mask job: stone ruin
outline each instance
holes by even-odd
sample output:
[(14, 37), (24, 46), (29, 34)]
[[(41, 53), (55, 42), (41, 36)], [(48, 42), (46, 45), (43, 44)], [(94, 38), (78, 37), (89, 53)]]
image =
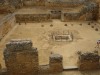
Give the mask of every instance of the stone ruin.
[(50, 70), (50, 72), (53, 73), (62, 72), (63, 70), (63, 63), (62, 65), (63, 62), (62, 61), (63, 57), (61, 55), (57, 54), (51, 54), (50, 59), (49, 57), (50, 62), (49, 60)]
[(99, 69), (100, 68), (99, 63), (99, 56), (97, 52), (92, 53), (88, 52), (87, 53), (83, 53), (79, 55), (79, 61), (78, 62), (79, 70), (92, 70)]
[(16, 10), (15, 9), (12, 5), (11, 6), (7, 0), (2, 1), (4, 2), (0, 2), (0, 14), (3, 14), (12, 13)]
[[(19, 23), (31, 23), (38, 22), (36, 23), (41, 22), (49, 22), (53, 20), (51, 19), (59, 19), (63, 22), (72, 21), (85, 21), (98, 20), (99, 16), (98, 18), (99, 12), (99, 4), (95, 2), (91, 1), (91, 2), (88, 0), (3, 0), (5, 1), (1, 0), (0, 3), (0, 12), (1, 10), (0, 14), (4, 14), (14, 13), (15, 16), (16, 18), (16, 22)], [(37, 6), (42, 7), (40, 8), (34, 9), (37, 10), (36, 12), (30, 10), (25, 11), (27, 12), (28, 11), (28, 13), (25, 13), (24, 11), (24, 14), (20, 12), (19, 14), (18, 12), (17, 14), (16, 10), (25, 8), (29, 7), (27, 8), (34, 7), (32, 8), (37, 7), (39, 7)], [(43, 12), (40, 11), (40, 12), (41, 13), (37, 12), (42, 8)], [(73, 8), (77, 9), (77, 11), (73, 9)], [(80, 6), (80, 10), (79, 8)], [(15, 14), (14, 12), (15, 12), (16, 12)], [(47, 10), (44, 10), (45, 9)], [(35, 13), (32, 13), (33, 12)]]
[(32, 42), (29, 40), (11, 40), (7, 45), (6, 43), (6, 48), (4, 52), (4, 56), (5, 62), (7, 69), (8, 74), (11, 75), (29, 75), (34, 74), (38, 72), (38, 65), (39, 67), (38, 58), (38, 53), (37, 49), (32, 47)]
[[(6, 75), (34, 75), (49, 74), (61, 73), (64, 70), (63, 65), (63, 57), (61, 55), (57, 54), (51, 54), (49, 58), (49, 64), (43, 65), (39, 65), (38, 52), (37, 48), (31, 46), (33, 46), (33, 45), (31, 40), (20, 40), (16, 39), (18, 40), (12, 40), (6, 44), (6, 47), (4, 51), (4, 56), (5, 64), (7, 68)], [(80, 71), (87, 70), (93, 70), (98, 69), (100, 68), (98, 51), (93, 52), (95, 53), (89, 53), (91, 52), (84, 53), (78, 52), (79, 56), (78, 63), (78, 67)], [(0, 72), (2, 75), (4, 74)], [(0, 68), (1, 70), (1, 66)]]
[(7, 69), (7, 71), (8, 75), (32, 75), (36, 74), (34, 75), (41, 73), (39, 74), (46, 73), (52, 73), (50, 74), (61, 72), (63, 71), (62, 59), (63, 59), (61, 55), (57, 54), (53, 54), (50, 56), (49, 65), (39, 65), (38, 52), (37, 48), (32, 47), (32, 41), (30, 40), (11, 40), (10, 42), (6, 44), (6, 49), (4, 51), (4, 56), (5, 62)]
[(51, 33), (52, 39), (57, 42), (64, 42), (62, 41), (66, 42), (70, 42), (73, 41), (73, 36), (72, 32), (67, 31), (63, 31), (59, 30), (61, 31), (55, 31)]

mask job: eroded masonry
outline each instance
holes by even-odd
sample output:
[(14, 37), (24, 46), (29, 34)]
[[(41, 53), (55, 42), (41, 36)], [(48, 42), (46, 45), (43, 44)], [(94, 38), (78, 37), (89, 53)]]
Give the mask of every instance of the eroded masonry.
[(50, 74), (62, 72), (63, 71), (63, 67), (62, 63), (63, 57), (61, 55), (57, 54), (51, 54), (50, 58), (49, 59), (49, 63), (48, 65), (44, 65), (43, 67), (43, 65), (39, 65), (38, 55), (38, 51), (37, 48), (32, 47), (32, 42), (29, 40), (11, 40), (10, 42), (6, 44), (6, 48), (4, 52), (4, 57), (7, 68), (7, 71), (9, 75), (29, 75), (40, 74), (44, 73), (45, 75), (45, 73), (49, 74), (50, 72)]
[[(77, 71), (82, 74), (79, 75), (84, 75), (86, 74), (80, 72), (86, 71), (97, 70), (95, 71), (100, 70), (100, 51), (99, 53), (100, 45), (100, 32), (99, 34), (100, 28), (100, 24), (99, 19), (100, 21), (99, 5), (100, 5), (99, 1), (92, 0), (0, 0), (0, 55), (3, 57), (0, 57), (0, 75), (27, 75), (56, 74), (67, 75), (66, 71), (73, 70)], [(32, 38), (29, 40), (25, 40), (29, 38)], [(91, 49), (88, 51), (84, 49), (86, 49)], [(94, 47), (95, 43), (97, 45)], [(76, 72), (72, 74), (74, 75)], [(65, 72), (65, 74), (62, 73)], [(5, 64), (5, 69), (4, 67)]]
[[(44, 74), (52, 74), (64, 72), (62, 71), (65, 70), (63, 66), (63, 59), (62, 55), (58, 54), (56, 54), (52, 53), (49, 58), (49, 64), (47, 65), (39, 65), (38, 53), (38, 49), (34, 47), (33, 46), (32, 48), (33, 44), (31, 40), (25, 40), (15, 39), (17, 40), (12, 40), (6, 44), (6, 49), (4, 51), (4, 58), (7, 69), (6, 73), (8, 74), (6, 75), (32, 75), (41, 74), (39, 75)], [(84, 53), (78, 52), (79, 58), (77, 62), (78, 64), (78, 68), (80, 71), (84, 70), (82, 71), (91, 70), (100, 69), (100, 68), (99, 64), (100, 66), (99, 60), (100, 62), (99, 58), (98, 51), (94, 51), (93, 53)]]

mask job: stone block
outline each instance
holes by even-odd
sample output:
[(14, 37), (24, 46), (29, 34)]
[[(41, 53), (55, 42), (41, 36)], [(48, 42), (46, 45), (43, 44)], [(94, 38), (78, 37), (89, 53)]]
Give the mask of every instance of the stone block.
[(85, 54), (81, 54), (79, 57), (79, 61), (78, 66), (79, 64), (79, 70), (92, 70), (99, 69), (100, 68), (99, 61), (99, 55), (94, 53), (83, 53)]
[(32, 41), (30, 40), (24, 40), (18, 39), (16, 40), (12, 40), (8, 43), (6, 44), (6, 48), (11, 51), (15, 51), (26, 50), (31, 50), (32, 48)]
[(62, 62), (63, 58), (61, 55), (57, 54), (51, 54), (49, 62), (50, 69), (50, 73), (58, 73), (63, 71), (63, 66)]

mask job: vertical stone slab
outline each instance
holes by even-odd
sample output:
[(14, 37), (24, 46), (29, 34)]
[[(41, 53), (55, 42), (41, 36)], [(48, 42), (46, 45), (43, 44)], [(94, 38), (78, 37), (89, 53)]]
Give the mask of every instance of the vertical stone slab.
[(38, 60), (38, 53), (37, 48), (33, 48), (32, 46), (32, 42), (29, 40), (11, 40), (7, 45), (6, 43), (6, 48), (4, 52), (4, 56), (5, 62), (7, 69), (8, 73), (11, 75), (29, 75), (38, 74), (38, 69), (39, 65)]
[(49, 59), (50, 72), (51, 73), (58, 73), (63, 71), (63, 66), (62, 62), (63, 58), (61, 55), (57, 54), (52, 54)]

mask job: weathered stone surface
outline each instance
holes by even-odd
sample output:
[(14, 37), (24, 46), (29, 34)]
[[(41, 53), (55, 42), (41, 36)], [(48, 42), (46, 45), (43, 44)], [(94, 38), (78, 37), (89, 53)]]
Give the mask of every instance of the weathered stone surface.
[(24, 40), (18, 39), (20, 40), (12, 40), (8, 43), (6, 45), (7, 49), (11, 50), (11, 51), (24, 50), (31, 50), (32, 48), (32, 41), (30, 40)]
[(50, 13), (44, 13), (42, 12), (41, 14), (37, 14), (37, 12), (32, 14), (26, 14), (28, 13), (24, 14), (19, 14), (19, 13), (15, 15), (16, 19), (16, 22), (19, 23), (28, 23), (41, 22), (50, 22), (51, 20), (51, 18)]
[(99, 63), (99, 55), (95, 53), (83, 53), (85, 54), (81, 54), (79, 57), (79, 64), (78, 62), (79, 66), (79, 70), (90, 70), (99, 69), (100, 68)]
[(33, 48), (32, 46), (32, 42), (29, 40), (11, 40), (6, 46), (6, 48), (4, 52), (4, 56), (5, 62), (7, 69), (7, 70), (10, 75), (29, 75), (38, 74), (39, 67), (38, 58), (38, 53), (37, 48)]
[(52, 54), (50, 57), (49, 65), (39, 65), (38, 54), (37, 48), (33, 48), (32, 46), (32, 42), (29, 40), (23, 40), (19, 39), (15, 40), (14, 39), (12, 40), (6, 45), (6, 49), (4, 51), (4, 56), (5, 62), (7, 69), (8, 74), (13, 75), (31, 75), (36, 74), (34, 75), (39, 74), (47, 74), (52, 73), (50, 74), (62, 72), (63, 71), (63, 67), (62, 63), (63, 57), (61, 55), (57, 54)]
[(57, 54), (51, 54), (49, 61), (50, 71), (50, 73), (56, 73), (64, 71), (63, 70), (63, 66), (62, 62), (63, 58), (61, 55)]
[(43, 74), (49, 74), (50, 73), (49, 69), (50, 69), (49, 65), (40, 65), (39, 68), (39, 73), (40, 75)]

